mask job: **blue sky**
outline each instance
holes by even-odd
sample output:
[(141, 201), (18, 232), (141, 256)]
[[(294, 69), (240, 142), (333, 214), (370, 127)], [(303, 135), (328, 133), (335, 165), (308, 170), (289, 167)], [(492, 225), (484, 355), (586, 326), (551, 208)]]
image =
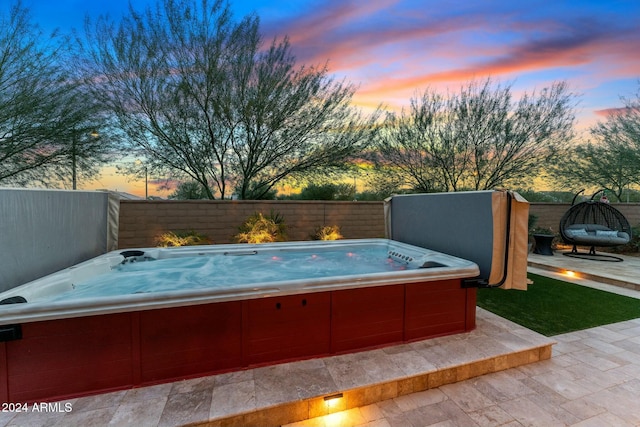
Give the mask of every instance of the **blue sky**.
[[(275, 36), (288, 35), (299, 64), (316, 65), (328, 61), (330, 72), (359, 86), (354, 102), (363, 107), (373, 107), (381, 103), (395, 109), (408, 105), (411, 97), (427, 88), (456, 91), (469, 80), (489, 77), (512, 85), (516, 92), (538, 90), (558, 80), (566, 80), (573, 91), (579, 94), (578, 129), (584, 130), (605, 117), (607, 111), (622, 106), (619, 96), (634, 97), (640, 87), (640, 1), (528, 0), (289, 0), (256, 1), (229, 2), (236, 18), (254, 12), (260, 17), (262, 32), (268, 42)], [(62, 32), (83, 28), (84, 15), (96, 18), (103, 13), (117, 19), (127, 12), (129, 0), (23, 0), (23, 5), (31, 10), (33, 21), (48, 31), (58, 28)], [(156, 0), (130, 0), (138, 11)], [(0, 10), (5, 13), (11, 0), (0, 0)]]
[[(579, 117), (583, 128), (602, 118), (606, 110), (621, 106), (620, 96), (634, 96), (640, 84), (640, 0), (610, 1), (567, 0), (563, 1), (502, 0), (484, 1), (422, 0), (274, 0), (268, 1), (230, 1), (236, 19), (253, 12), (260, 17), (262, 31), (268, 41), (275, 36), (289, 35), (299, 64), (321, 64), (328, 60), (330, 72), (360, 86), (355, 101), (362, 106), (377, 106), (380, 102), (394, 109), (406, 105), (414, 94), (429, 87), (438, 90), (456, 90), (470, 79), (489, 77), (512, 84), (517, 91), (539, 89), (556, 80), (567, 80), (574, 91), (580, 94)], [(96, 18), (103, 13), (117, 19), (127, 12), (129, 0), (23, 0), (23, 4), (31, 10), (34, 21), (48, 31), (57, 28), (63, 32), (83, 28), (84, 15)], [(141, 10), (156, 0), (130, 0), (135, 9)], [(1, 0), (5, 10), (10, 0)]]

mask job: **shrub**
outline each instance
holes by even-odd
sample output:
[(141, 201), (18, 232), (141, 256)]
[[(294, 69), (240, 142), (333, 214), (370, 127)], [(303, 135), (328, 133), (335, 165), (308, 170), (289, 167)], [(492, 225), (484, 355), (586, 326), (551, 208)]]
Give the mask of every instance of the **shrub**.
[(164, 233), (156, 237), (155, 240), (156, 246), (161, 247), (174, 247), (181, 246), (204, 245), (212, 244), (213, 242), (206, 236), (194, 231), (182, 232), (171, 232)]
[(239, 229), (239, 233), (233, 238), (240, 243), (265, 243), (282, 241), (286, 241), (286, 226), (283, 216), (272, 211), (267, 217), (259, 212), (253, 213)]
[(174, 192), (168, 196), (169, 199), (178, 200), (203, 200), (209, 198), (207, 194), (206, 188), (200, 183), (192, 181), (180, 183)]
[(355, 186), (348, 184), (311, 184), (304, 188), (303, 188), (298, 198), (301, 200), (353, 200), (355, 197)]
[(343, 238), (340, 232), (340, 227), (336, 225), (331, 226), (320, 226), (316, 228), (315, 232), (311, 236), (312, 240), (327, 240), (325, 241), (334, 240), (338, 240)]
[(530, 230), (530, 234), (535, 234), (552, 235), (557, 234), (553, 232), (553, 230), (549, 227), (542, 227), (536, 226), (538, 227), (535, 227)]

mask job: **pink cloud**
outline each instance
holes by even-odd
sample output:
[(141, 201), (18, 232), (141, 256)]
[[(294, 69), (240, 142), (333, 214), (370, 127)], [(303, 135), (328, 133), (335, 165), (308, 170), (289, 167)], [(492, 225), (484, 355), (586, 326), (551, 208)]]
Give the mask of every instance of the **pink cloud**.
[[(640, 74), (640, 56), (636, 53), (640, 42), (640, 33), (632, 19), (626, 18), (624, 9), (615, 12), (609, 8), (569, 8), (573, 13), (559, 13), (569, 5), (558, 6), (553, 16), (542, 10), (533, 12), (518, 4), (501, 4), (490, 10), (478, 4), (427, 6), (422, 3), (412, 4), (406, 1), (378, 0), (368, 2), (329, 0), (322, 7), (301, 14), (295, 19), (267, 24), (268, 37), (288, 35), (299, 64), (323, 64), (328, 61), (329, 72), (342, 76), (360, 87), (353, 100), (355, 104), (370, 110), (382, 102), (394, 108), (407, 104), (410, 97), (427, 88), (455, 90), (470, 80), (491, 77), (502, 80), (526, 82), (526, 84), (547, 86), (551, 81), (563, 79), (579, 90), (592, 90), (611, 80), (637, 78)], [(617, 93), (611, 96), (614, 104)]]
[(634, 112), (636, 114), (640, 114), (640, 108), (632, 108), (630, 109), (625, 107), (621, 107), (615, 108), (609, 108), (597, 110), (594, 111), (595, 114), (600, 117), (606, 117), (624, 115), (630, 112)]
[(630, 43), (623, 37), (593, 34), (579, 34), (560, 37), (554, 37), (521, 44), (506, 48), (504, 54), (457, 68), (451, 68), (433, 72), (426, 72), (382, 80), (368, 85), (363, 90), (364, 94), (416, 89), (436, 83), (465, 81), (479, 77), (494, 76), (516, 76), (520, 74), (553, 69), (578, 69), (582, 67), (592, 67), (596, 70), (603, 65), (598, 64), (599, 58), (608, 57), (611, 62), (605, 65), (611, 68), (613, 64), (623, 64), (615, 74), (629, 76), (640, 72), (640, 59), (635, 52), (640, 41), (639, 35), (637, 43)]
[(324, 4), (322, 12), (314, 11), (293, 21), (272, 23), (267, 26), (268, 39), (274, 36), (288, 36), (299, 63), (315, 64), (329, 62), (333, 71), (346, 71), (361, 68), (381, 59), (380, 49), (390, 45), (395, 45), (394, 52), (403, 53), (405, 48), (401, 47), (402, 43), (427, 39), (465, 28), (480, 28), (478, 21), (470, 17), (453, 17), (438, 21), (425, 15), (423, 20), (407, 19), (392, 8), (399, 1), (381, 0), (368, 2), (344, 1), (334, 0)]
[(387, 8), (398, 2), (398, 0), (374, 0), (366, 2), (362, 2), (351, 0), (336, 0), (323, 3), (322, 8), (311, 10), (308, 14), (298, 17), (295, 21), (279, 22), (274, 23), (267, 29), (267, 33), (278, 36), (288, 35), (293, 44), (313, 45), (319, 40), (323, 40), (327, 34), (345, 25), (370, 15), (382, 9)]

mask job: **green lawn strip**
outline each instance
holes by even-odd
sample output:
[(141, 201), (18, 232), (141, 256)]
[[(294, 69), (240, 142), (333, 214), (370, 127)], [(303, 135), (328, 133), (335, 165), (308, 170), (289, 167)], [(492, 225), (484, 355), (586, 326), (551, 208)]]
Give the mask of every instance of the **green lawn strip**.
[(478, 289), (477, 305), (502, 317), (547, 336), (551, 336), (631, 319), (640, 318), (640, 300), (533, 274), (527, 274), (534, 283), (526, 291), (495, 289)]

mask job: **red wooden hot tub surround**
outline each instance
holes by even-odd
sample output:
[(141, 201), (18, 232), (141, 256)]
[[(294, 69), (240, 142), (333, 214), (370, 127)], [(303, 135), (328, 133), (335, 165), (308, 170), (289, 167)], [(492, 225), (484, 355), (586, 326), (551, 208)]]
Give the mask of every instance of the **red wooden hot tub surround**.
[(20, 340), (0, 342), (0, 397), (3, 402), (28, 402), (60, 399), (241, 369), (251, 366), (322, 356), (469, 331), (475, 328), (476, 288), (462, 288), (460, 278), (437, 281), (341, 290), (188, 306), (24, 323)]

